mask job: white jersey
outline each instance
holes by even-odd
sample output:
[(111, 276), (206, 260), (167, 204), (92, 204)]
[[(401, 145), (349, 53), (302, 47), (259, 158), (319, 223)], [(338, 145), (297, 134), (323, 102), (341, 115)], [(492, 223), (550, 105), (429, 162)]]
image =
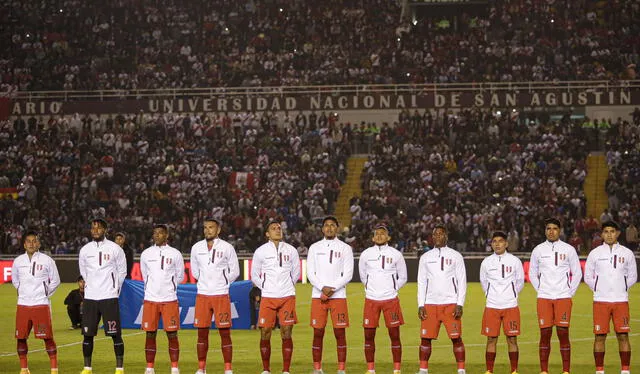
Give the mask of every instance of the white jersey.
[(406, 284), (407, 280), (407, 270), (405, 261), (402, 253), (396, 249), (386, 244), (381, 246), (376, 245), (368, 248), (361, 253), (359, 260), (359, 273), (361, 281), (365, 286), (365, 298), (372, 300), (387, 300), (396, 298), (398, 295), (398, 290)]
[(197, 280), (197, 293), (203, 295), (211, 296), (229, 294), (229, 286), (239, 277), (239, 264), (236, 252), (233, 246), (229, 243), (221, 239), (217, 238), (213, 240), (212, 247), (209, 249), (206, 238), (192, 245), (190, 261), (191, 272)]
[(254, 253), (251, 268), (251, 277), (252, 281), (262, 292), (262, 297), (279, 298), (295, 295), (295, 284), (300, 276), (300, 265), (299, 256), (295, 247), (283, 242), (279, 242), (277, 249), (273, 242), (269, 241), (258, 248)]
[(506, 252), (501, 255), (493, 254), (485, 258), (482, 262), (480, 270), (480, 282), (485, 293), (486, 299), (486, 305), (488, 308), (503, 309), (518, 307), (518, 296), (524, 286), (524, 270), (521, 260), (512, 254)]
[(105, 238), (102, 242), (92, 241), (83, 246), (79, 253), (79, 267), (80, 273), (85, 281), (85, 299), (94, 300), (101, 300), (118, 298), (127, 272), (126, 258), (123, 249), (115, 243)]
[(427, 304), (432, 305), (454, 304), (464, 306), (466, 295), (467, 284), (466, 275), (466, 270), (463, 257), (459, 252), (447, 246), (439, 248), (435, 248), (423, 254), (420, 258), (418, 272), (418, 294), (417, 296), (418, 306), (421, 307)]
[(574, 247), (560, 240), (553, 242), (546, 241), (536, 246), (532, 252), (530, 260), (529, 279), (537, 293), (537, 298), (552, 299), (572, 298), (581, 282), (582, 274), (578, 255)]
[(346, 298), (346, 286), (351, 280), (353, 276), (353, 269), (354, 265), (353, 254), (351, 246), (336, 238), (332, 240), (323, 239), (311, 245), (308, 252), (307, 259), (307, 275), (309, 282), (313, 285), (312, 294), (312, 298), (320, 298), (322, 293), (321, 289), (325, 286), (336, 289), (330, 298), (333, 299)]
[(628, 291), (631, 286), (636, 283), (638, 277), (635, 256), (631, 250), (617, 243), (611, 247), (605, 243), (593, 249), (589, 254), (586, 262), (584, 280), (594, 293), (594, 301), (599, 302), (628, 302)]
[(177, 286), (184, 280), (184, 262), (182, 254), (176, 249), (168, 245), (159, 246), (153, 245), (143, 251), (140, 257), (140, 268), (144, 282), (145, 291), (144, 296), (144, 301), (161, 302), (177, 301)]
[(60, 285), (60, 279), (57, 267), (53, 259), (44, 253), (39, 252), (35, 252), (31, 258), (25, 253), (17, 257), (14, 261), (12, 267), (12, 282), (18, 293), (18, 299), (17, 304), (23, 306), (50, 305), (49, 299)]

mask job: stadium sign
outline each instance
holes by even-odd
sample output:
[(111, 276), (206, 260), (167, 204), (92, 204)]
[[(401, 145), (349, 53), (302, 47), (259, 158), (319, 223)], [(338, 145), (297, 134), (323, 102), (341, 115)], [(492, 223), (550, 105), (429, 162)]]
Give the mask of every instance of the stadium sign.
[(276, 94), (224, 96), (220, 95), (162, 99), (158, 98), (113, 100), (76, 100), (64, 101), (19, 99), (11, 102), (11, 115), (43, 115), (66, 114), (163, 113), (238, 112), (247, 112), (315, 110), (320, 111), (353, 110), (384, 110), (456, 108), (532, 108), (555, 107), (625, 105), (640, 106), (640, 92), (633, 90), (617, 90), (603, 91), (586, 89), (570, 91), (563, 90), (522, 92), (502, 91), (493, 93), (485, 91), (450, 91), (397, 94), (373, 93), (348, 94), (344, 95), (327, 93), (314, 95)]

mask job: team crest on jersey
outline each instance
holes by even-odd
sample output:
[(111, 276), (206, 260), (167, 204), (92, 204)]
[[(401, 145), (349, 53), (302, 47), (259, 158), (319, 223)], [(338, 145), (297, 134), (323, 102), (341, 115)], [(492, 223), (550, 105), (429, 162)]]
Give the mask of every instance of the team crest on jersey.
[(36, 266), (36, 270), (40, 270), (39, 271), (43, 270), (43, 266), (44, 265), (40, 264)]
[(110, 257), (110, 254), (106, 253), (104, 253), (103, 256), (103, 260), (108, 261), (109, 261)]
[(618, 257), (618, 261), (619, 263), (623, 263), (625, 262), (625, 258), (623, 257)]
[(223, 252), (221, 251), (217, 251), (216, 253), (216, 257), (218, 258), (222, 258), (223, 256)]
[(453, 260), (451, 259), (445, 259), (444, 262), (446, 265), (451, 265), (453, 264)]
[(340, 258), (341, 257), (341, 253), (339, 252), (335, 252), (334, 256), (337, 258)]
[(391, 259), (393, 258), (386, 258), (386, 263), (387, 263), (391, 264), (393, 260)]
[(509, 273), (513, 271), (513, 266), (505, 266), (505, 268), (504, 268), (506, 273)]
[(559, 260), (563, 261), (566, 260), (567, 256), (566, 254), (559, 254)]
[(165, 261), (166, 264), (172, 264), (172, 259), (170, 258), (166, 258)]
[(289, 261), (290, 259), (290, 255), (286, 254), (283, 254), (282, 256), (282, 260), (285, 261)]

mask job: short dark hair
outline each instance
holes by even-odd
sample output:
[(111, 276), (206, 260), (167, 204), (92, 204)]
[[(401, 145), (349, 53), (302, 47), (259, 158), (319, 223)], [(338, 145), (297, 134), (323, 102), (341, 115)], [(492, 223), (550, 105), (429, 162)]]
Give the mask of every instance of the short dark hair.
[(551, 217), (546, 219), (545, 218), (544, 224), (545, 222), (545, 227), (550, 224), (553, 224), (559, 227), (559, 228), (563, 226), (561, 225), (560, 221), (557, 218)]
[(166, 232), (168, 232), (168, 226), (165, 224), (155, 224), (153, 227), (154, 231), (156, 229), (162, 229)]
[(604, 222), (602, 225), (601, 230), (603, 230), (607, 227), (611, 227), (615, 229), (616, 231), (620, 231), (620, 227), (618, 223), (614, 221), (610, 220), (611, 221)]
[(268, 232), (269, 228), (272, 224), (281, 224), (279, 220), (273, 219), (269, 219), (271, 220), (268, 220), (264, 227), (263, 233), (264, 232), (266, 234)]
[(497, 237), (501, 237), (505, 239), (506, 240), (508, 239), (508, 235), (503, 231), (501, 231), (497, 230), (499, 231), (494, 231), (492, 235), (492, 239), (496, 238)]
[(208, 216), (204, 218), (203, 223), (206, 222), (214, 222), (219, 226), (221, 226), (221, 221), (218, 219), (212, 216)]
[(122, 232), (117, 232), (116, 234), (115, 232), (114, 238), (120, 236), (126, 239), (126, 235)]
[(37, 231), (33, 230), (28, 230), (23, 234), (22, 239), (22, 243), (24, 246), (24, 241), (25, 243), (27, 237), (31, 236), (35, 236), (37, 239), (39, 236), (39, 235)]
[(322, 222), (323, 226), (326, 222), (327, 221), (334, 221), (339, 227), (339, 222), (337, 218), (334, 216), (330, 216), (332, 215), (325, 217)]
[(444, 224), (436, 224), (433, 229), (434, 232), (437, 229), (441, 229), (445, 231), (445, 233), (448, 233), (448, 230)]
[(79, 281), (83, 281), (84, 280), (82, 275), (78, 276), (76, 281), (78, 282)]
[(108, 228), (108, 224), (106, 220), (104, 218), (96, 217), (91, 220), (91, 224), (95, 223), (99, 223), (102, 227), (106, 229)]

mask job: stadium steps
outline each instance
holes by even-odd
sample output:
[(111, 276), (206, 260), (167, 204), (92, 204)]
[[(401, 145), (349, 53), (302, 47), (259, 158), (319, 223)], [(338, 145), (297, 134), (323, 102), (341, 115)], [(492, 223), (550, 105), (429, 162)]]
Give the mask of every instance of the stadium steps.
[(587, 175), (584, 184), (584, 191), (587, 203), (587, 216), (599, 217), (603, 210), (608, 208), (608, 196), (605, 190), (605, 187), (608, 176), (608, 168), (605, 156), (602, 152), (591, 152), (587, 159)]
[(347, 178), (345, 182), (341, 187), (336, 206), (335, 214), (339, 221), (342, 227), (349, 227), (351, 223), (351, 215), (349, 209), (349, 200), (354, 196), (362, 196), (361, 177), (364, 167), (364, 165), (368, 158), (368, 155), (352, 155), (347, 162)]

